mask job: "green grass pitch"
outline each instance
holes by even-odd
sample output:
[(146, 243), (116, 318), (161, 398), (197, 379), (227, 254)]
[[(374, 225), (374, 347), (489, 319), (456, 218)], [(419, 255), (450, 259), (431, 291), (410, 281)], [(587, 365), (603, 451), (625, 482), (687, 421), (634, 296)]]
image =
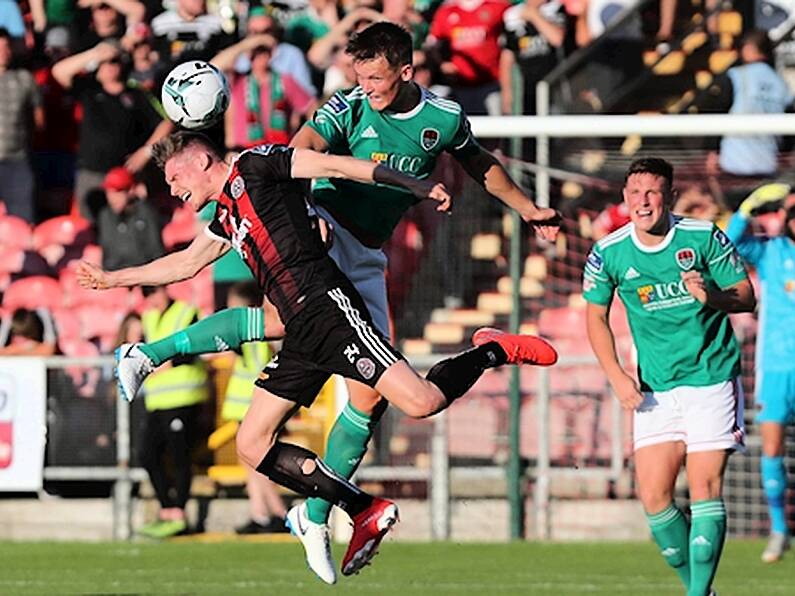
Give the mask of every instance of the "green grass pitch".
[[(642, 594), (646, 596), (683, 595), (674, 573), (665, 566), (651, 543), (540, 544), (536, 543), (486, 544), (430, 543), (385, 543), (378, 558), (358, 576), (340, 579), (335, 587), (320, 583), (305, 566), (301, 547), (296, 543), (231, 542), (215, 544), (179, 543), (4, 543), (0, 543), (0, 594), (266, 594), (275, 595), (346, 594), (411, 595), (553, 595), (582, 594), (595, 595)], [(764, 544), (760, 541), (730, 541), (727, 545), (715, 586), (721, 596), (795, 594), (795, 554), (774, 565), (764, 565), (758, 558)], [(338, 562), (342, 555), (341, 547), (334, 547)]]

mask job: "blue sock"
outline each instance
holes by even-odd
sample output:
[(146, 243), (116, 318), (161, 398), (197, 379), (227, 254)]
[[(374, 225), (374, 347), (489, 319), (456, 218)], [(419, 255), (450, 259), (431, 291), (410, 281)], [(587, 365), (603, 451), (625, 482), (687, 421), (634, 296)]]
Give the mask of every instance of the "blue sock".
[(785, 513), (785, 497), (787, 484), (785, 467), (783, 457), (775, 457), (761, 456), (761, 468), (764, 491), (768, 502), (768, 510), (771, 523), (771, 531), (785, 534), (789, 534)]

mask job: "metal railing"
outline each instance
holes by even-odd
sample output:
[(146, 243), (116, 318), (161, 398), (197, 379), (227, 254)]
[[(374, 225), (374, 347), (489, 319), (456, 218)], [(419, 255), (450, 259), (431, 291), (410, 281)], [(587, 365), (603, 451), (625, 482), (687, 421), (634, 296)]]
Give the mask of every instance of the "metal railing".
[[(500, 481), (513, 470), (499, 465), (473, 466), (451, 466), (449, 446), (449, 419), (445, 412), (434, 417), (429, 444), (430, 465), (426, 468), (411, 466), (364, 466), (356, 475), (356, 481), (418, 481), (428, 483), (428, 501), (431, 523), (431, 537), (436, 540), (448, 539), (451, 534), (451, 483), (490, 479)], [(563, 356), (555, 369), (540, 369), (537, 386), (533, 391), (538, 401), (535, 429), (526, 428), (524, 432), (536, 432), (539, 438), (538, 456), (535, 466), (521, 472), (517, 481), (524, 485), (528, 479), (534, 481), (533, 498), (535, 517), (536, 538), (549, 538), (549, 519), (550, 489), (553, 479), (571, 474), (592, 475), (616, 480), (625, 466), (622, 445), (623, 427), (619, 408), (614, 409), (610, 434), (613, 440), (610, 466), (585, 470), (571, 470), (553, 467), (550, 448), (550, 402), (555, 398), (550, 389), (550, 375), (565, 374), (566, 369), (583, 365), (596, 365), (592, 357), (574, 358)], [(133, 485), (148, 478), (144, 469), (131, 466), (131, 405), (122, 399), (115, 404), (115, 463), (111, 465), (45, 465), (43, 476), (46, 481), (105, 481), (113, 483), (113, 538), (127, 541), (132, 535)], [(44, 359), (48, 372), (76, 367), (109, 369), (114, 363), (112, 357), (88, 358), (53, 357)], [(411, 360), (414, 366), (424, 371), (441, 356), (430, 355)], [(48, 387), (47, 395), (57, 394), (57, 388)]]

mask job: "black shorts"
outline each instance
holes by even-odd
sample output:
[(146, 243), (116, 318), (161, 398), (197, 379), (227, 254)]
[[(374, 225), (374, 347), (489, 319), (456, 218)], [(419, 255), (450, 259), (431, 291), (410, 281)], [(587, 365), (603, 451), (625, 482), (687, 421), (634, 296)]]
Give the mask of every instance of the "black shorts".
[(311, 405), (322, 387), (333, 373), (374, 387), (387, 368), (404, 357), (375, 329), (363, 300), (351, 284), (341, 284), (323, 295), (309, 300), (300, 313), (288, 322), (282, 348), (275, 358), (264, 368), (254, 385), (306, 407)]

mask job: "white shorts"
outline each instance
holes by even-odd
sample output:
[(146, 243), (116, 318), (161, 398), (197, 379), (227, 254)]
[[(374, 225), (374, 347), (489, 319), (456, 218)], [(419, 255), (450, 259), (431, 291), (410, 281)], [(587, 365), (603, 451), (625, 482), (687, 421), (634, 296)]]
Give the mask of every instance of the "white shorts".
[(684, 386), (661, 392), (644, 392), (644, 400), (634, 413), (633, 441), (635, 450), (654, 444), (676, 441), (685, 442), (688, 452), (708, 451), (730, 449), (744, 451), (744, 396), (739, 378), (713, 385), (700, 387)]
[(386, 277), (387, 258), (382, 250), (364, 246), (353, 235), (334, 219), (328, 211), (317, 205), (315, 209), (320, 217), (333, 225), (333, 239), (329, 254), (360, 294), (368, 308), (372, 320), (376, 328), (387, 340), (391, 339), (390, 332), (388, 304), (387, 300)]

